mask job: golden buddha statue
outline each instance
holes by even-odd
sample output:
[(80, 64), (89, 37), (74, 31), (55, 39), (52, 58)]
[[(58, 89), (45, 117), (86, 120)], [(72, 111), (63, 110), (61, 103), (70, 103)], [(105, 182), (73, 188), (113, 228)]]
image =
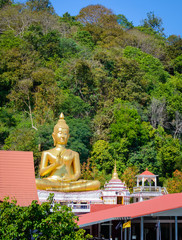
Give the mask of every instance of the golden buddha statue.
[(100, 188), (100, 182), (96, 180), (78, 180), (81, 174), (80, 167), (80, 162), (78, 153), (69, 149), (66, 149), (66, 145), (69, 137), (69, 128), (64, 119), (63, 113), (61, 113), (60, 118), (54, 128), (54, 131), (52, 135), (54, 142), (55, 148), (45, 151), (42, 154), (41, 160), (40, 169), (39, 173), (42, 178), (36, 179), (36, 183), (37, 189), (42, 190), (47, 190), (68, 192), (81, 191), (87, 191), (96, 190)]

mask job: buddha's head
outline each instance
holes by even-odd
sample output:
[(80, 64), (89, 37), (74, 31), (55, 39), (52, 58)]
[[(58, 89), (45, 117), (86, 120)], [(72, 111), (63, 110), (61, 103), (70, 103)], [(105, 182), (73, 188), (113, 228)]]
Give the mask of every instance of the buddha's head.
[(61, 113), (57, 124), (55, 125), (53, 134), (52, 135), (54, 142), (54, 147), (56, 144), (65, 145), (66, 145), (69, 137), (69, 126), (67, 125), (65, 119), (64, 121), (64, 117), (63, 113)]

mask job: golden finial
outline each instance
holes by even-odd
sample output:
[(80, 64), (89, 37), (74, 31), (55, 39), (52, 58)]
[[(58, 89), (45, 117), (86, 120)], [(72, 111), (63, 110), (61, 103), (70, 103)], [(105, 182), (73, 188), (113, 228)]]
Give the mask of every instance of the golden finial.
[(64, 119), (64, 114), (61, 112), (59, 119)]
[(114, 171), (112, 175), (112, 179), (118, 179), (118, 176), (116, 168), (116, 159), (115, 162)]

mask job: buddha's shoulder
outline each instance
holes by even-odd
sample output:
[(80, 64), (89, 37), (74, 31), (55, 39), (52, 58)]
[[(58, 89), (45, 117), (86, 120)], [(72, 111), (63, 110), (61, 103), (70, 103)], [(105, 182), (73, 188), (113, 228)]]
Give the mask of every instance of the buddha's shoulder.
[(74, 155), (79, 155), (77, 152), (70, 149), (66, 149), (66, 153)]
[(46, 150), (41, 153), (44, 155), (52, 155), (56, 154), (57, 150), (56, 152), (56, 148), (54, 148), (52, 149)]

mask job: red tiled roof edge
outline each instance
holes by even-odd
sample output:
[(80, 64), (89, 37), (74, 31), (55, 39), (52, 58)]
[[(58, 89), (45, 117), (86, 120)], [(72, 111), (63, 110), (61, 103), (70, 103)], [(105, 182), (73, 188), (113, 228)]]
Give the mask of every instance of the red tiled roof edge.
[(84, 215), (80, 215), (78, 225), (82, 226), (86, 224), (88, 225), (91, 224), (99, 222), (104, 221), (121, 218), (135, 218), (137, 217), (149, 215), (155, 213), (162, 212), (174, 209), (182, 208), (182, 193), (178, 193), (176, 194), (169, 194), (154, 198), (150, 200), (145, 201), (131, 204), (122, 206), (117, 207), (86, 214)]
[(155, 176), (155, 174), (154, 174), (149, 171), (148, 170), (147, 168), (143, 173), (142, 173), (137, 176), (144, 175), (151, 176), (149, 175)]
[(97, 212), (103, 210), (110, 209), (111, 208), (118, 207), (118, 205), (116, 204), (91, 204), (90, 209), (91, 207), (90, 212)]

